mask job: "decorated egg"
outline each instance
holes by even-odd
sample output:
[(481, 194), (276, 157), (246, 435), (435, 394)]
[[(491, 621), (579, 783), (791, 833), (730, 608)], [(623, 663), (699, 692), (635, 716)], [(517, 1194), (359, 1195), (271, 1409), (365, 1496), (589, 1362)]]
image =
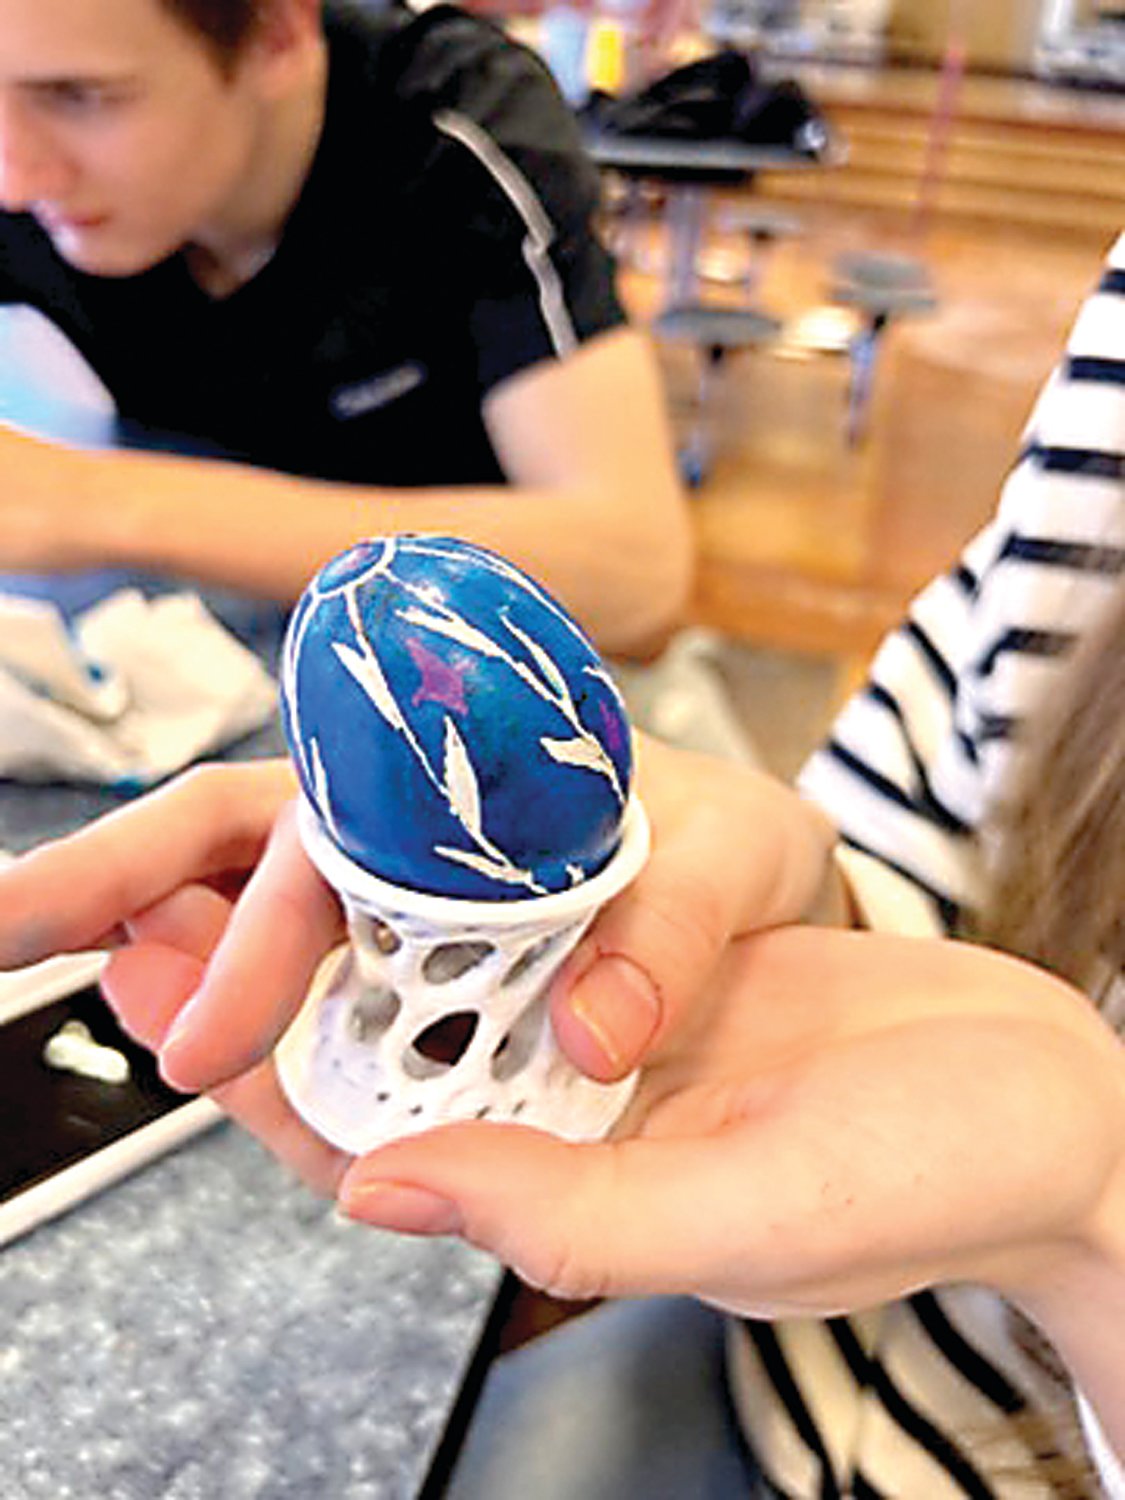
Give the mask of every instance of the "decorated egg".
[(414, 891), (479, 900), (515, 900), (569, 889), (601, 870), (618, 846), (632, 772), (629, 723), (618, 690), (580, 626), (544, 588), (502, 557), (476, 545), (442, 536), (402, 535), (362, 541), (326, 564), (307, 587), (290, 620), (282, 663), (282, 702), (286, 735), (305, 797), (330, 841), (361, 870)]

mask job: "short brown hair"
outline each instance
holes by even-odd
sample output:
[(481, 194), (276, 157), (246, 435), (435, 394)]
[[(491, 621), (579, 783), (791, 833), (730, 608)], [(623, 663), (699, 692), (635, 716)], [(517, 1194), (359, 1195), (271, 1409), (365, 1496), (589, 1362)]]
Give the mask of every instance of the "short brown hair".
[(259, 20), (265, 0), (160, 0), (161, 5), (187, 28), (195, 33), (206, 43), (224, 69), (229, 68)]

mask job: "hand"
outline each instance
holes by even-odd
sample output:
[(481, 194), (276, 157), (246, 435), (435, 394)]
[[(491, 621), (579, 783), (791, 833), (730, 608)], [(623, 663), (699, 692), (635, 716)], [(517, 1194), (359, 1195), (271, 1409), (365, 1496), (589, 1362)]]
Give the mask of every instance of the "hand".
[(611, 1143), (574, 1147), (527, 1129), (481, 1123), (452, 1126), (388, 1146), (353, 1164), (340, 1187), (344, 1210), (372, 1224), (419, 1232), (456, 1232), (496, 1254), (529, 1282), (564, 1297), (688, 1292), (728, 1309), (762, 1317), (830, 1314), (886, 1300), (941, 1281), (978, 1279), (1016, 1296), (1047, 1280), (1095, 1223), (1110, 1189), (1119, 1192), (1125, 1152), (1125, 1075), (1120, 1044), (1082, 995), (1030, 965), (964, 944), (803, 928), (745, 938), (731, 947), (694, 1017), (647, 1070), (622, 1128)]
[[(317, 1189), (331, 1194), (348, 1160), (316, 1137), (292, 1112), (280, 1091), (268, 1053), (302, 999), (317, 962), (342, 936), (342, 918), (334, 897), (303, 857), (289, 807), (296, 786), (286, 761), (196, 769), (68, 838), (37, 849), (0, 873), (0, 965), (14, 967), (63, 951), (104, 946), (113, 949), (101, 982), (123, 1025), (141, 1044), (172, 1055), (171, 1081), (191, 1090), (207, 1084), (217, 1101)], [(200, 1022), (187, 1040), (182, 1076), (175, 1072), (176, 1043), (169, 1037), (189, 1003)]]
[(640, 878), (603, 911), (560, 973), (552, 994), (552, 1016), (558, 1040), (571, 1059), (590, 1076), (606, 1081), (622, 1077), (663, 1046), (694, 1013), (709, 976), (731, 939), (739, 934), (804, 920), (847, 926), (849, 915), (841, 879), (831, 856), (836, 833), (821, 811), (772, 777), (732, 762), (674, 749), (638, 735), (638, 792), (653, 826), (653, 852)]
[[(767, 1312), (831, 1310), (953, 1275), (1015, 1274), (1084, 1222), (1116, 1164), (1122, 1138), (1120, 1047), (1081, 996), (1033, 968), (965, 946), (817, 930), (777, 932), (723, 946), (749, 920), (783, 922), (824, 883), (826, 836), (810, 821), (807, 844), (774, 837), (793, 814), (768, 786), (732, 767), (648, 746), (641, 781), (658, 832), (651, 862), (630, 891), (606, 910), (554, 995), (556, 1024), (573, 1052), (599, 1056), (578, 1001), (601, 1005), (612, 1026), (641, 990), (658, 997), (648, 1068), (619, 1138), (609, 1145), (576, 1148), (516, 1127), (462, 1125), (388, 1147), (350, 1168), (343, 1201), (356, 1216), (406, 1229), (458, 1227), (556, 1292), (690, 1290), (728, 1306)], [(337, 903), (303, 856), (287, 806), (294, 782), (280, 762), (199, 770), (0, 873), (0, 962), (12, 967), (66, 949), (116, 943), (104, 984), (126, 1027), (161, 1054), (165, 1073), (182, 1087), (205, 1088), (318, 1189), (333, 1191), (349, 1164), (297, 1120), (281, 1094), (268, 1055), (300, 1004), (315, 966), (343, 932)], [(712, 856), (729, 839), (742, 856), (734, 866)]]
[[(337, 904), (304, 857), (284, 805), (295, 789), (288, 767), (279, 763), (197, 769), (74, 836), (26, 857), (0, 876), (0, 966), (26, 964), (54, 952), (112, 942), (122, 945), (109, 962), (102, 984), (128, 1030), (160, 1054), (163, 1074), (179, 1088), (210, 1093), (318, 1187), (332, 1187), (343, 1159), (317, 1144), (284, 1103), (268, 1057), (299, 1007), (318, 962), (342, 934)], [(599, 1078), (623, 1077), (649, 1046), (659, 1051), (693, 1015), (695, 998), (733, 932), (797, 918), (830, 888), (831, 829), (821, 815), (781, 785), (735, 765), (642, 743), (639, 788), (655, 826), (655, 845), (648, 866), (630, 890), (605, 910), (560, 975), (551, 998), (556, 1030), (575, 1061)], [(61, 904), (51, 894), (64, 888), (73, 895)]]

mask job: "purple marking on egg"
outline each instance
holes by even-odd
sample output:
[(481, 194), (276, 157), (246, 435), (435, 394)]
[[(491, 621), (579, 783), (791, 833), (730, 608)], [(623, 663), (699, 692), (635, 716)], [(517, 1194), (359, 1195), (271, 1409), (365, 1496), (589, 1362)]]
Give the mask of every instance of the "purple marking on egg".
[(615, 755), (623, 748), (624, 740), (622, 721), (619, 714), (612, 712), (605, 701), (601, 701), (598, 705), (602, 723), (604, 742), (611, 755)]
[(467, 712), (464, 677), (466, 668), (454, 666), (446, 662), (415, 639), (406, 639), (405, 647), (421, 674), (421, 680), (411, 699), (412, 706), (416, 707), (425, 702), (432, 702), (462, 715)]

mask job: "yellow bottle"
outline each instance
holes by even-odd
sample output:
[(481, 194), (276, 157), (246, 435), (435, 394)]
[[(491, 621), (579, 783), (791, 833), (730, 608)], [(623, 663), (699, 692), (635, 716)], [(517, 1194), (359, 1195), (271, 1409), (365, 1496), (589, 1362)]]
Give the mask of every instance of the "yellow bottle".
[(625, 84), (627, 69), (627, 52), (625, 28), (620, 20), (613, 17), (595, 17), (590, 24), (586, 50), (586, 72), (589, 89), (612, 94), (620, 92)]

